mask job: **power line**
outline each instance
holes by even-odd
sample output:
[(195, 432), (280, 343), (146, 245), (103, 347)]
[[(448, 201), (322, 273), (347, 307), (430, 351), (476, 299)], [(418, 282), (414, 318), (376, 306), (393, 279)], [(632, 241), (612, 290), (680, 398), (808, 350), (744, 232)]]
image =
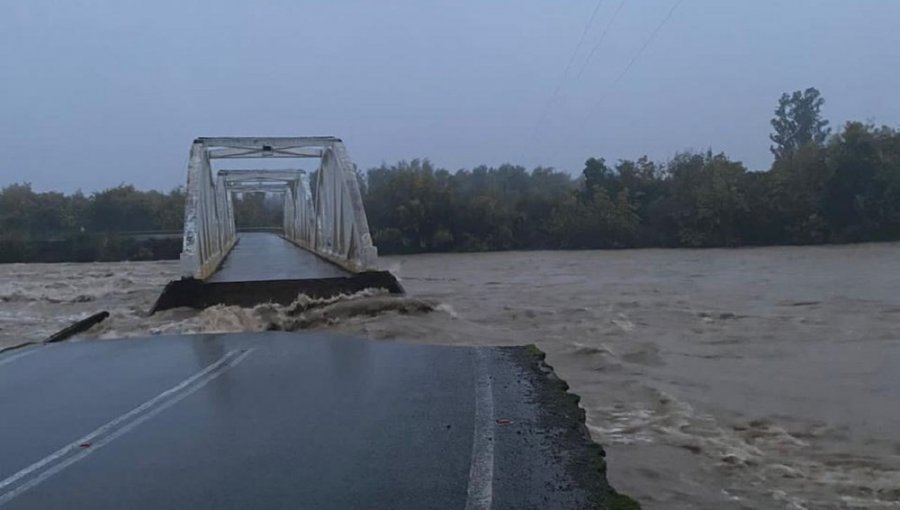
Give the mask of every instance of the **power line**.
[(551, 101), (558, 94), (575, 60), (578, 53), (582, 46), (599, 10), (603, 3), (603, 0), (598, 0), (598, 1), (583, 31), (576, 47), (569, 60), (551, 97)]
[(587, 35), (603, 3), (603, 0), (598, 1), (589, 18), (583, 30), (575, 49), (563, 71), (550, 98), (545, 105), (537, 122), (535, 128), (536, 129), (543, 123), (547, 116), (552, 105), (556, 99), (580, 50), (583, 45)]
[(621, 81), (638, 59), (652, 42), (663, 27), (672, 17), (674, 13), (683, 0), (676, 0), (666, 16), (657, 26), (637, 52), (635, 54), (623, 70), (614, 81), (610, 87), (610, 94), (615, 87)]
[(576, 80), (580, 79), (593, 56), (600, 47), (617, 16), (625, 4), (626, 0), (621, 0), (621, 1), (604, 28), (599, 39), (590, 52), (576, 77)]
[(593, 111), (597, 109), (615, 90), (615, 88), (621, 81), (643, 53), (650, 45), (667, 22), (671, 19), (679, 5), (684, 1), (682, 0), (676, 0), (667, 14), (651, 33), (649, 37), (645, 40), (643, 44), (633, 56), (625, 67), (610, 85), (606, 93), (600, 100), (587, 110), (588, 114), (584, 119), (580, 125), (581, 127), (589, 119)]
[[(643, 53), (653, 41), (664, 26), (672, 17), (683, 0), (676, 0), (666, 15), (650, 34), (643, 44), (633, 56), (625, 67), (611, 84), (606, 94), (596, 103), (591, 107), (586, 110), (587, 114), (578, 125), (579, 132), (591, 117), (596, 109), (614, 92), (615, 88), (621, 81)], [(554, 153), (553, 159), (559, 151), (559, 148)]]

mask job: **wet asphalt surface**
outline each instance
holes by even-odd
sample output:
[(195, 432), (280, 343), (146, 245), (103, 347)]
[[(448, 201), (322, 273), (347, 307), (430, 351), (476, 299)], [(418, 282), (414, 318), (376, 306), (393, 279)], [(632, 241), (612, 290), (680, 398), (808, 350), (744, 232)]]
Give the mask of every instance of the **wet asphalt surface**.
[(373, 341), (324, 333), (273, 333), (269, 332), (70, 342), (0, 354), (0, 509), (236, 508), (589, 508), (608, 497), (600, 451), (587, 437), (581, 410), (531, 348), (447, 347)]
[(296, 246), (278, 235), (269, 233), (240, 233), (238, 242), (222, 263), (221, 267), (206, 281), (211, 282), (235, 282), (330, 278), (350, 276), (349, 272), (311, 253)]

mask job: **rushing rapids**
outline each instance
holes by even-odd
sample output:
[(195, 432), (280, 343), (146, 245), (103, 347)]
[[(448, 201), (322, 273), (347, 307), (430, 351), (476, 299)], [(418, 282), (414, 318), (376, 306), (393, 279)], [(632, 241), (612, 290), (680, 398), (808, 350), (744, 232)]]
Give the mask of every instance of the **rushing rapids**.
[(900, 408), (896, 407), (900, 345), (896, 325), (900, 317), (900, 275), (896, 263), (900, 244), (833, 247), (714, 250), (496, 253), (383, 257), (382, 264), (399, 275), (409, 295), (401, 298), (371, 291), (319, 300), (301, 296), (290, 305), (218, 306), (201, 311), (179, 308), (147, 315), (159, 289), (179, 271), (176, 262), (0, 265), (0, 346), (45, 336), (97, 310), (109, 310), (112, 317), (86, 334), (93, 337), (118, 337), (161, 333), (331, 329), (387, 340), (399, 339), (455, 344), (537, 344), (582, 401), (592, 435), (609, 450), (611, 483), (649, 508), (895, 508), (900, 506)]

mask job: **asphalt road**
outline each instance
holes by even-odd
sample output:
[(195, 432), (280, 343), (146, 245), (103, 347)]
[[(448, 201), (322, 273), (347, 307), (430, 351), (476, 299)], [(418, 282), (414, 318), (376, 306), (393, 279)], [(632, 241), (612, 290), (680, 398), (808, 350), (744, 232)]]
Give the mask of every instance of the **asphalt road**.
[(587, 438), (582, 412), (533, 349), (441, 347), (365, 340), (321, 333), (258, 333), (164, 337), (64, 343), (0, 353), (0, 509), (149, 509), (192, 508), (425, 509), (603, 508), (613, 495), (605, 481), (602, 451)]
[(350, 276), (349, 272), (307, 251), (300, 248), (279, 236), (271, 233), (239, 233), (239, 241), (225, 259), (219, 269), (206, 281), (211, 282), (235, 282), (330, 278)]

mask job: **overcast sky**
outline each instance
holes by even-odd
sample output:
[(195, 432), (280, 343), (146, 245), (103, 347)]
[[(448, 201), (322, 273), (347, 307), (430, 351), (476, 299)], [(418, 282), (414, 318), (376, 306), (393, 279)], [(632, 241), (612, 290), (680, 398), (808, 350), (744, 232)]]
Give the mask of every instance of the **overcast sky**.
[(900, 1), (894, 0), (683, 0), (673, 12), (674, 0), (603, 0), (579, 47), (597, 0), (319, 1), (81, 1), (5, 0), (0, 6), (0, 185), (29, 180), (38, 190), (90, 191), (124, 182), (143, 188), (168, 189), (184, 183), (189, 143), (197, 136), (262, 135), (335, 135), (344, 139), (353, 159), (363, 168), (421, 156), (449, 169), (510, 162), (532, 167), (543, 164), (578, 173), (587, 157), (667, 159), (680, 150), (713, 148), (760, 170), (769, 166), (769, 120), (781, 92), (816, 86), (826, 98), (825, 114), (836, 126), (851, 118), (900, 127)]

